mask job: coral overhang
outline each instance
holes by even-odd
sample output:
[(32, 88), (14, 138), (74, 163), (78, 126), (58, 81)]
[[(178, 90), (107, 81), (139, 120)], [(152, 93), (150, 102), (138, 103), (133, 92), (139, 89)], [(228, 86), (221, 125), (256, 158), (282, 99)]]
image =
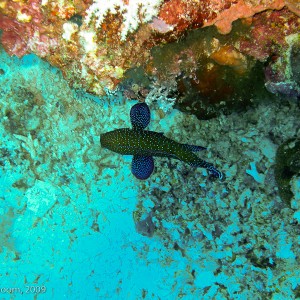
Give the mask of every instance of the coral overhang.
[[(0, 3), (0, 27), (2, 34), (1, 40), (4, 48), (11, 55), (22, 56), (29, 53), (33, 53), (44, 58), (53, 65), (61, 69), (64, 75), (73, 86), (82, 87), (91, 92), (98, 94), (103, 94), (106, 88), (113, 90), (124, 77), (124, 73), (130, 68), (144, 65), (149, 60), (151, 48), (156, 45), (161, 45), (179, 39), (187, 30), (215, 25), (222, 34), (227, 34), (231, 31), (232, 23), (238, 19), (246, 20), (250, 23), (253, 16), (267, 10), (278, 10), (280, 16), (282, 8), (286, 7), (291, 17), (286, 23), (293, 28), (292, 33), (299, 28), (299, 21), (292, 21), (300, 15), (300, 5), (297, 1), (271, 0), (262, 1), (238, 0), (227, 0), (223, 1), (209, 0), (173, 0), (165, 1), (161, 0), (151, 1), (125, 0), (103, 1), (99, 0), (53, 1), (44, 0), (12, 1), (5, 0)], [(236, 44), (225, 45), (234, 55), (238, 55), (237, 50), (243, 52), (243, 48), (237, 49)], [(249, 34), (254, 33), (256, 28), (261, 29), (263, 34), (269, 30), (264, 28), (256, 21)], [(252, 49), (258, 48), (266, 39), (259, 39)], [(243, 55), (255, 53), (247, 48)], [(278, 35), (283, 34), (283, 28), (278, 28)], [(267, 48), (264, 58), (270, 55)]]

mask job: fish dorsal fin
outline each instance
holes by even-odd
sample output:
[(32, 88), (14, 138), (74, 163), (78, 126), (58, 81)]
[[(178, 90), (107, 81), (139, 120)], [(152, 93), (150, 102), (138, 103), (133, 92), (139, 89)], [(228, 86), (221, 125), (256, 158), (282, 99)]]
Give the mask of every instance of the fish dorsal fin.
[(150, 110), (147, 104), (145, 103), (138, 103), (133, 106), (132, 107), (130, 111), (130, 118), (133, 129), (138, 129), (142, 130), (146, 128), (148, 125), (150, 121)]
[(195, 145), (183, 144), (184, 147), (189, 150), (193, 152), (197, 152), (199, 151), (206, 150), (207, 148), (200, 146)]
[(152, 156), (146, 156), (134, 155), (133, 157), (131, 169), (134, 176), (139, 179), (144, 180), (148, 178), (149, 178), (153, 171), (154, 167), (154, 161)]

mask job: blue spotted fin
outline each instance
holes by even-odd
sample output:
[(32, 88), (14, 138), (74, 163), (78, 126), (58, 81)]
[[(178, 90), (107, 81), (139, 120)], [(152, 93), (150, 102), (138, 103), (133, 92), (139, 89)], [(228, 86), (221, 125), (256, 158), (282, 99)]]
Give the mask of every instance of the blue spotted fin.
[(144, 180), (148, 178), (149, 178), (153, 171), (154, 167), (154, 160), (152, 156), (144, 156), (134, 155), (133, 158), (132, 163), (131, 170), (134, 176), (139, 179)]
[(145, 129), (148, 125), (150, 121), (150, 110), (147, 104), (145, 103), (137, 103), (131, 108), (130, 113), (130, 118), (132, 126), (134, 130), (140, 129)]
[[(134, 155), (133, 158), (131, 168), (132, 174), (137, 178), (143, 180), (149, 178), (153, 171), (154, 167), (154, 160), (152, 156), (148, 156)], [(133, 130), (143, 130), (147, 127), (150, 122), (150, 109), (146, 103), (137, 103), (131, 108), (130, 113), (130, 118)]]

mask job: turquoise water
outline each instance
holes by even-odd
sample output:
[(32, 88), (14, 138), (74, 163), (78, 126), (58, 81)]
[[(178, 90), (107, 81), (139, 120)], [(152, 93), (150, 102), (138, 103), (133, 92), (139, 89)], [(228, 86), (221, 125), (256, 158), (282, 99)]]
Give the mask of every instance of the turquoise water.
[(130, 172), (131, 157), (119, 155), (101, 148), (99, 134), (121, 127), (130, 127), (129, 112), (135, 101), (125, 101), (119, 91), (108, 97), (100, 98), (70, 89), (59, 71), (32, 54), (20, 59), (8, 56), (1, 50), (0, 57), (0, 133), (1, 137), (0, 156), (1, 271), (0, 299), (53, 299), (295, 299), (299, 294), (300, 273), (299, 262), (300, 179), (296, 176), (292, 182), (293, 197), (291, 209), (280, 199), (274, 177), (275, 156), (278, 145), (287, 139), (299, 135), (299, 109), (296, 102), (282, 99), (266, 102), (244, 113), (237, 113), (207, 121), (200, 121), (193, 116), (170, 109), (163, 114), (158, 104), (152, 103), (150, 128), (178, 141), (208, 147), (207, 152), (199, 154), (226, 173), (226, 181), (211, 180), (204, 169), (193, 169), (182, 162), (166, 158), (156, 158), (154, 174), (147, 181), (138, 181)]

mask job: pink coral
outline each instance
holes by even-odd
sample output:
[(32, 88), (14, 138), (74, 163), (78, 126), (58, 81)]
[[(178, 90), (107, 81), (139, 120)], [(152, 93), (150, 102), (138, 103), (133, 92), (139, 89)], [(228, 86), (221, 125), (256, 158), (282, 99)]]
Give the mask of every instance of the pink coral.
[(0, 27), (3, 31), (2, 38), (2, 43), (7, 52), (11, 55), (15, 55), (20, 57), (28, 53), (33, 52), (42, 57), (44, 57), (50, 53), (51, 49), (53, 49), (58, 45), (55, 36), (51, 37), (51, 26), (46, 25), (43, 14), (40, 7), (40, 1), (29, 0), (25, 3), (22, 2), (6, 1), (0, 17)]
[(0, 16), (0, 27), (3, 31), (2, 36), (2, 43), (4, 47), (5, 50), (11, 55), (15, 55), (19, 57), (21, 57), (27, 53), (29, 53), (28, 49), (27, 40), (27, 36), (26, 38), (27, 32), (26, 27), (23, 26), (14, 20), (12, 20), (5, 16), (1, 15)]

